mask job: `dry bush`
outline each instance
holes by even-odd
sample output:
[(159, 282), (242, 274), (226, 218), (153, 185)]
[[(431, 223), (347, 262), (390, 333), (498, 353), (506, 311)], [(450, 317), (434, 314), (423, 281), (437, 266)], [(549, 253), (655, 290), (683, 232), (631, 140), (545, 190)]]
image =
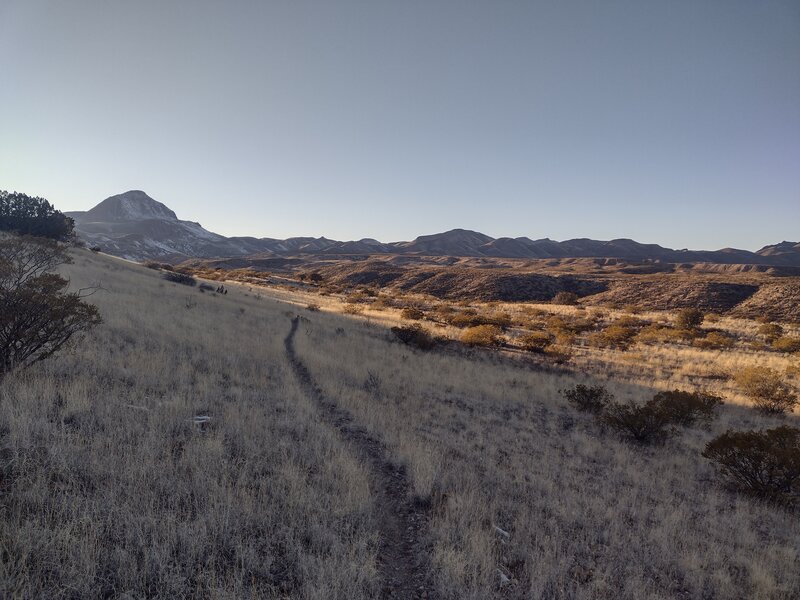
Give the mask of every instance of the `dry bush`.
[(470, 346), (492, 347), (499, 346), (502, 342), (502, 332), (500, 328), (494, 325), (477, 325), (479, 326), (470, 327), (465, 330), (460, 337), (461, 342)]
[(307, 310), (313, 312), (318, 312), (322, 309), (318, 303), (309, 303), (306, 307)]
[(779, 352), (789, 353), (800, 352), (800, 338), (796, 337), (783, 336), (774, 340), (771, 345), (772, 349)]
[(748, 367), (735, 375), (735, 380), (746, 395), (750, 397), (756, 407), (764, 413), (773, 414), (778, 414), (792, 411), (798, 402), (797, 394), (793, 388), (785, 382), (781, 374), (774, 370), (766, 367)]
[(612, 324), (604, 329), (590, 336), (589, 340), (594, 346), (614, 348), (625, 350), (632, 344), (637, 332), (634, 328), (617, 325)]
[(429, 350), (436, 345), (436, 341), (425, 329), (421, 324), (417, 323), (407, 326), (396, 326), (391, 328), (392, 333), (403, 343), (417, 348), (423, 350)]
[(643, 404), (610, 402), (600, 416), (602, 422), (635, 442), (642, 444), (656, 444), (661, 443), (676, 433), (669, 412), (665, 410), (661, 402), (653, 399)]
[(708, 443), (702, 455), (713, 461), (723, 475), (736, 487), (744, 492), (764, 500), (785, 504), (796, 504), (800, 498), (800, 429), (786, 426), (762, 431), (728, 431)]
[(758, 329), (758, 333), (762, 335), (771, 340), (772, 339), (778, 338), (783, 335), (784, 331), (782, 326), (776, 323), (765, 323), (760, 325)]
[(166, 280), (175, 283), (188, 286), (194, 286), (197, 284), (197, 280), (190, 275), (183, 273), (175, 271), (168, 271), (163, 273), (162, 277)]
[(716, 409), (723, 404), (723, 399), (716, 395), (700, 392), (693, 392), (675, 390), (660, 392), (655, 395), (653, 401), (660, 406), (671, 424), (687, 427), (701, 422), (707, 425), (714, 418)]
[(571, 305), (573, 306), (578, 304), (579, 299), (578, 295), (572, 292), (561, 291), (554, 296), (551, 301), (553, 304), (566, 305)]
[(553, 342), (553, 338), (549, 333), (537, 331), (526, 333), (519, 337), (518, 340), (523, 350), (530, 352), (540, 353), (545, 351)]
[(677, 312), (675, 319), (675, 324), (677, 328), (692, 331), (698, 329), (703, 323), (705, 316), (703, 312), (698, 309), (692, 308), (685, 308)]
[(416, 307), (409, 306), (402, 309), (400, 316), (402, 319), (411, 320), (419, 320), (424, 319), (425, 315), (424, 311)]
[(577, 409), (584, 412), (589, 412), (597, 414), (601, 413), (613, 399), (614, 395), (603, 385), (589, 386), (583, 384), (579, 384), (570, 389), (560, 390), (560, 393)]
[(346, 304), (343, 309), (343, 313), (351, 315), (360, 315), (364, 313), (364, 306), (357, 304)]
[(729, 349), (734, 347), (736, 341), (734, 337), (722, 331), (712, 331), (707, 333), (704, 337), (697, 337), (692, 342), (693, 346), (704, 349)]

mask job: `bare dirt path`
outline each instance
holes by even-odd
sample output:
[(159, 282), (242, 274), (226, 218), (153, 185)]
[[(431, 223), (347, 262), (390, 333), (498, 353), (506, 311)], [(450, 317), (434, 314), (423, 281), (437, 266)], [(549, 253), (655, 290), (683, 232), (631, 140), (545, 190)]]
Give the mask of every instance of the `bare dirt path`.
[(333, 400), (326, 398), (297, 354), (294, 347), (294, 339), (302, 318), (296, 315), (292, 320), (291, 330), (284, 341), (288, 360), (296, 376), (307, 393), (317, 404), (325, 421), (337, 430), (345, 440), (349, 442), (370, 470), (370, 489), (375, 503), (380, 532), (380, 545), (378, 555), (378, 565), (382, 578), (382, 598), (423, 599), (435, 599), (427, 550), (424, 542), (427, 517), (425, 509), (413, 500), (409, 482), (404, 468), (393, 464), (383, 443), (356, 423), (351, 415)]

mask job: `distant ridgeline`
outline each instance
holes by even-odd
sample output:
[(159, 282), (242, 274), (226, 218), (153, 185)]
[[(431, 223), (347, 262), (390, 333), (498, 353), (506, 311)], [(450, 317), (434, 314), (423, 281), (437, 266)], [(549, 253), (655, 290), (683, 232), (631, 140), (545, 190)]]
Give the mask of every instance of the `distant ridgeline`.
[(65, 240), (73, 235), (74, 220), (56, 209), (45, 199), (38, 197), (31, 197), (21, 193), (4, 191), (0, 190), (0, 231), (6, 231), (60, 240)]

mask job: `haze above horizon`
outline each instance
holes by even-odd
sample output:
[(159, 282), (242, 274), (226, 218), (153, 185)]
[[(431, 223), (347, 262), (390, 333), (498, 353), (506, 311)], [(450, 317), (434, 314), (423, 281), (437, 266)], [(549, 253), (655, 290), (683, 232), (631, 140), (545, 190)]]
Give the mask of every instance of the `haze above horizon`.
[(676, 248), (713, 249), (729, 246), (752, 250), (800, 235), (800, 4), (791, 1), (474, 3), (254, 2), (137, 2), (11, 0), (0, 5), (0, 116), (0, 187), (46, 197), (61, 210), (88, 210), (106, 197), (140, 188), (179, 214), (221, 234), (282, 238), (307, 235), (341, 239), (408, 240), (427, 233), (462, 228), (508, 237), (629, 239)]

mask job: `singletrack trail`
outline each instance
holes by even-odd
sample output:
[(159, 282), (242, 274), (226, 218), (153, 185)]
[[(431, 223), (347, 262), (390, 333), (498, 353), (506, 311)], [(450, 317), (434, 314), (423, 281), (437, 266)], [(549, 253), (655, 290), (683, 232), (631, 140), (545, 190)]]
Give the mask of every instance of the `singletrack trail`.
[(344, 439), (349, 442), (369, 470), (370, 478), (370, 490), (374, 500), (380, 533), (380, 545), (378, 555), (378, 566), (382, 580), (381, 598), (423, 599), (435, 599), (427, 550), (424, 543), (427, 518), (425, 510), (412, 497), (410, 484), (404, 468), (393, 464), (386, 448), (379, 439), (357, 424), (352, 416), (332, 399), (325, 397), (295, 350), (294, 339), (300, 324), (301, 317), (295, 316), (292, 320), (291, 328), (284, 341), (287, 358), (303, 389), (316, 404), (325, 422), (337, 430)]

